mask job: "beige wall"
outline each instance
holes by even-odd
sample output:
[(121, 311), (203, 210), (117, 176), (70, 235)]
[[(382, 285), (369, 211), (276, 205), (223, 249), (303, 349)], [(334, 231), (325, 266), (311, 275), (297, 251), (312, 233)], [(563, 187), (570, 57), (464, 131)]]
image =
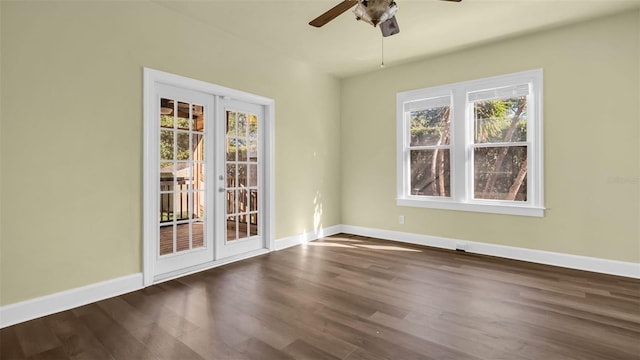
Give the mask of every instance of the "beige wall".
[[(340, 81), (308, 67), (174, 13), (157, 4), (145, 2), (0, 2), (0, 54), (0, 197), (0, 305), (5, 305), (141, 271), (142, 117), (142, 66), (151, 67), (276, 99), (276, 239), (341, 223), (628, 261), (640, 262), (639, 235), (639, 94), (640, 13), (616, 16), (506, 41), (348, 79)], [(540, 67), (545, 71), (545, 173), (547, 217), (533, 218), (396, 207), (395, 202), (395, 93), (401, 91)], [(398, 214), (406, 215), (406, 225), (396, 223)], [(607, 94), (608, 89), (618, 89), (618, 94)]]
[[(1, 212), (0, 304), (4, 305), (134, 273), (141, 272), (142, 167), (142, 67), (149, 67), (273, 98), (276, 103), (276, 239), (312, 230), (317, 225), (328, 226), (340, 224), (339, 138), (340, 94), (339, 81), (304, 64), (284, 58), (268, 49), (247, 43), (149, 2), (20, 2), (1, 1)], [(322, 216), (319, 222), (313, 217), (321, 208)]]
[[(640, 263), (639, 198), (640, 149), (639, 144), (640, 14), (636, 11), (500, 42), (343, 80), (342, 88), (342, 223), (347, 224), (571, 254)], [(526, 70), (536, 68), (544, 69), (544, 97), (545, 205), (548, 209), (544, 218), (523, 217), (404, 207), (397, 207), (395, 201), (396, 178), (395, 93), (402, 91)], [(406, 225), (398, 225), (399, 214), (406, 215)]]

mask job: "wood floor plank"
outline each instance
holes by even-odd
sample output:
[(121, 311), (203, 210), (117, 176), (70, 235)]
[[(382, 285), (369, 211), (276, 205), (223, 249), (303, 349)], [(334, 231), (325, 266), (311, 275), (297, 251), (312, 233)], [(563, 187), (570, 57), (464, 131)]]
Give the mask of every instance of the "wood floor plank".
[(304, 245), (237, 262), (156, 285), (135, 292), (9, 327), (0, 330), (0, 359), (33, 359), (114, 360), (162, 359), (225, 360), (310, 359), (375, 360), (391, 359), (550, 360), (640, 360), (640, 280), (432, 248), (339, 233)]
[(40, 318), (24, 323), (24, 325), (16, 328), (16, 335), (24, 354), (28, 357), (42, 353), (62, 346), (62, 344), (46, 325), (44, 319)]
[(12, 326), (4, 329), (0, 329), (0, 359), (22, 359), (26, 357), (20, 345), (16, 331), (20, 326)]

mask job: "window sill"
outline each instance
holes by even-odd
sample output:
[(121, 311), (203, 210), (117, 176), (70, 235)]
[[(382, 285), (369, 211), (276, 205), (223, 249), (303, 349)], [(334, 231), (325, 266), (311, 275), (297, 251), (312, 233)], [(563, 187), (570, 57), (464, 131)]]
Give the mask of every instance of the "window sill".
[(504, 204), (470, 203), (465, 203), (443, 200), (428, 200), (405, 198), (397, 198), (397, 206), (417, 207), (437, 209), (488, 213), (509, 215), (537, 217), (544, 217), (545, 208), (539, 207)]

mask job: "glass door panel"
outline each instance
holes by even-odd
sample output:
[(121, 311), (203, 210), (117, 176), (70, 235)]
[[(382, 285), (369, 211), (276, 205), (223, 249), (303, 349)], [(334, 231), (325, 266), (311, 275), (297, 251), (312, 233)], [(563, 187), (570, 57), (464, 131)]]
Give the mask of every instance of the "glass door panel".
[(194, 265), (213, 260), (213, 249), (211, 237), (207, 235), (209, 204), (207, 198), (205, 150), (208, 139), (206, 124), (212, 121), (214, 100), (212, 96), (197, 92), (163, 85), (158, 87), (159, 98), (158, 121), (158, 188), (159, 192), (158, 203), (156, 261), (156, 274), (161, 274), (186, 268)]
[(259, 224), (260, 200), (263, 181), (262, 176), (262, 168), (260, 130), (262, 126), (263, 110), (261, 106), (230, 100), (222, 101), (224, 124), (224, 145), (223, 168), (225, 172), (225, 203), (222, 207), (225, 211), (225, 222), (222, 226), (224, 243), (220, 245), (220, 256), (228, 256), (259, 249), (264, 247)]

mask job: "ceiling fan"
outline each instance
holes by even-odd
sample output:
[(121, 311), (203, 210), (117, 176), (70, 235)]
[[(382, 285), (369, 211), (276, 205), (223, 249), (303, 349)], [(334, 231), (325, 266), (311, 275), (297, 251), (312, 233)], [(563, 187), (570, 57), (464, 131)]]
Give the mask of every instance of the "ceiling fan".
[[(345, 0), (332, 8), (310, 22), (309, 25), (316, 27), (321, 27), (356, 5), (357, 5), (353, 12), (358, 20), (362, 20), (374, 26), (380, 25), (380, 28), (384, 37), (390, 36), (399, 33), (399, 28), (395, 17), (398, 7), (394, 0)], [(459, 2), (462, 0), (442, 0), (440, 1)]]

